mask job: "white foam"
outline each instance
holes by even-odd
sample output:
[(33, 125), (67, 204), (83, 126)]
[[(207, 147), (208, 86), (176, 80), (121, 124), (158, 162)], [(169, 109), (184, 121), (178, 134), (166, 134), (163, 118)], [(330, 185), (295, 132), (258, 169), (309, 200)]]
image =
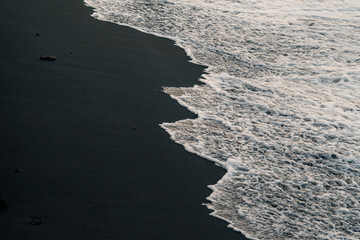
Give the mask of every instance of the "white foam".
[(214, 191), (208, 198), (210, 202), (207, 207), (213, 210), (212, 215), (228, 221), (230, 227), (252, 239), (360, 239), (360, 43), (360, 5), (357, 0), (274, 0), (270, 1), (254, 0), (156, 0), (139, 1), (126, 0), (85, 0), (86, 4), (95, 8), (93, 16), (99, 19), (129, 26), (145, 32), (172, 39), (187, 52), (193, 61), (209, 67), (200, 80), (206, 84), (187, 88), (164, 88), (164, 92), (168, 93), (182, 105), (198, 115), (198, 119), (187, 119), (161, 125), (177, 143), (181, 144), (189, 151), (213, 161), (228, 170), (226, 174), (217, 184), (209, 187)]

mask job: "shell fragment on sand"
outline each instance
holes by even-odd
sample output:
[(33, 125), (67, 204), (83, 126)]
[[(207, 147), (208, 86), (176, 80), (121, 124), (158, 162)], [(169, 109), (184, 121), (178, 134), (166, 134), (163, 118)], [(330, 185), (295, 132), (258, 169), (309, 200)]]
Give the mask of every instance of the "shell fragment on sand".
[(55, 61), (56, 59), (56, 57), (55, 56), (43, 55), (45, 56), (40, 56), (40, 60), (49, 61)]

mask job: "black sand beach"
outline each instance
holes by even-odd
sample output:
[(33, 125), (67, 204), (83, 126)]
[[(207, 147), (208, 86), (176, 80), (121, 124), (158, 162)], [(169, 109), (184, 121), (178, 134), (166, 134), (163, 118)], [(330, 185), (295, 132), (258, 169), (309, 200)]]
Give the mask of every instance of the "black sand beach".
[[(160, 123), (196, 117), (161, 91), (162, 86), (193, 86), (203, 71), (202, 67), (187, 62), (188, 58), (182, 49), (174, 46), (172, 41), (141, 33), (129, 28), (99, 21), (90, 17), (91, 9), (84, 6), (82, 0), (14, 0), (3, 0), (0, 12), (0, 52), (0, 129), (1, 133), (0, 168), (0, 197), (8, 206), (0, 209), (0, 240), (38, 239), (107, 239), (245, 239), (242, 235), (227, 228), (225, 222), (207, 215), (211, 212), (201, 205), (211, 192), (206, 186), (217, 182), (225, 172), (212, 163), (186, 151), (171, 140), (166, 132), (159, 127)], [(52, 62), (38, 60), (40, 55), (55, 55), (58, 61)]]

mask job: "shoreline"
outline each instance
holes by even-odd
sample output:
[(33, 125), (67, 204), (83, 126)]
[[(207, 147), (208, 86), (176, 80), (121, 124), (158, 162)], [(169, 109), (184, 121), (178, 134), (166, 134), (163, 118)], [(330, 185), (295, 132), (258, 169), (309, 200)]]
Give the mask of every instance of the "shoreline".
[[(90, 16), (92, 10), (81, 1), (61, 0), (6, 1), (1, 12), (1, 62), (0, 73), (1, 115), (0, 128), (1, 132), (0, 197), (8, 206), (0, 211), (0, 230), (4, 239), (10, 240), (25, 239), (227, 239), (245, 239), (242, 235), (226, 227), (227, 223), (209, 215), (210, 211), (203, 204), (211, 191), (207, 186), (215, 183), (224, 175), (224, 171), (209, 161), (189, 152), (171, 140), (169, 136), (158, 124), (197, 117), (161, 91), (162, 87), (189, 86), (201, 83), (197, 81), (205, 67), (190, 63), (184, 51), (175, 45), (172, 40), (157, 37), (123, 26), (97, 20)], [(39, 55), (54, 55), (58, 59), (52, 63), (39, 60)]]

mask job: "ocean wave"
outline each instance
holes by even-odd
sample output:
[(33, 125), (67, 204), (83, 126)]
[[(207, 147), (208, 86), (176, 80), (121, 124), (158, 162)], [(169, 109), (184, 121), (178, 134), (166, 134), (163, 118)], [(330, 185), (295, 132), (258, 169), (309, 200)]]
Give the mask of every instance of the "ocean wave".
[(174, 88), (164, 87), (164, 91), (199, 117), (195, 119), (187, 119), (161, 125), (175, 142), (183, 145), (185, 149), (210, 160), (228, 171), (217, 184), (210, 186), (213, 191), (206, 206), (214, 212), (210, 214), (228, 222), (230, 227), (252, 239), (360, 239), (360, 101), (360, 7), (356, 0), (333, 0), (323, 1), (289, 0), (257, 1), (243, 0), (139, 0), (85, 0), (86, 4), (94, 8), (94, 18), (132, 27), (144, 32), (175, 40), (177, 45), (183, 48), (193, 61), (208, 67), (200, 79), (204, 84), (188, 88)]

